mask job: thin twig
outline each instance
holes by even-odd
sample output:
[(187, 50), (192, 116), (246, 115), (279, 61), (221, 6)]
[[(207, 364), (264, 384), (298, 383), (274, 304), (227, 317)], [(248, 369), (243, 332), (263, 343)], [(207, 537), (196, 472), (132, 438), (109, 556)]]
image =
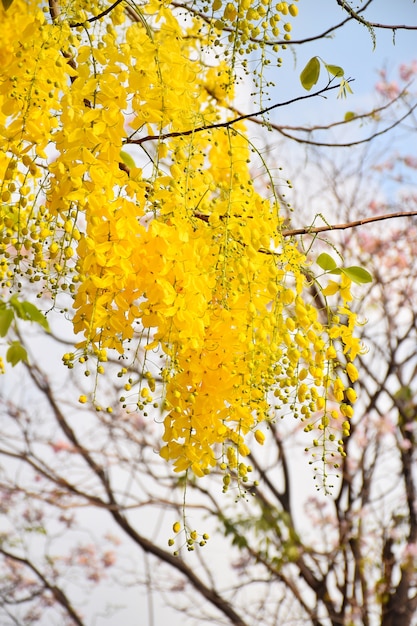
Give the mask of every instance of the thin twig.
[(359, 11), (355, 12), (348, 3), (344, 0), (336, 0), (339, 6), (349, 14), (351, 18), (355, 20), (369, 28), (373, 28), (393, 30), (417, 30), (417, 25), (397, 24), (384, 24), (376, 22), (371, 22), (359, 16)]
[[(353, 19), (357, 19), (352, 16), (350, 16), (334, 26), (328, 28), (319, 34), (297, 40), (269, 39), (267, 40), (256, 37), (249, 37), (248, 41), (264, 46), (272, 47), (277, 45), (281, 46), (284, 45), (287, 47), (296, 45), (300, 45), (314, 41), (321, 40), (327, 37)], [(176, 2), (175, 1), (170, 3), (172, 7), (183, 9), (194, 16), (197, 16), (209, 25), (213, 23), (213, 18), (197, 10), (192, 7), (188, 6), (184, 3)], [(364, 11), (371, 4), (372, 0), (369, 0), (357, 13), (358, 15)], [(225, 26), (223, 32), (235, 33), (236, 29), (231, 27)]]
[(346, 223), (331, 225), (327, 225), (320, 227), (309, 227), (287, 230), (286, 230), (281, 233), (283, 237), (288, 237), (300, 235), (315, 234), (328, 231), (352, 229), (370, 223), (396, 218), (417, 216), (417, 211), (411, 211), (409, 212), (399, 212), (381, 215)]
[[(337, 126), (341, 126), (365, 119), (365, 120), (382, 112), (390, 108), (406, 95), (411, 84), (411, 82), (409, 82), (396, 97), (383, 105), (365, 113), (356, 114), (352, 117), (334, 122), (325, 125), (307, 126), (301, 126), (279, 125), (268, 122), (268, 126), (280, 132), (284, 130), (288, 131), (301, 132), (308, 134), (319, 131), (331, 130)], [(232, 106), (228, 109), (237, 115), (242, 115), (242, 112)], [(259, 120), (258, 118), (250, 118), (249, 121), (259, 124), (264, 124), (263, 120)]]
[[(187, 130), (164, 133), (156, 135), (148, 135), (136, 140), (129, 138), (124, 142), (127, 144), (131, 144), (140, 145), (148, 141), (155, 140), (159, 140), (160, 141), (169, 138), (186, 136), (205, 131), (221, 128), (227, 128), (237, 123), (254, 117), (263, 115), (277, 108), (287, 106), (296, 102), (312, 98), (320, 95), (334, 89), (339, 88), (339, 85), (333, 85), (329, 82), (325, 87), (313, 93), (293, 98), (287, 101), (274, 104), (255, 113), (252, 113), (241, 115), (231, 120), (203, 126)], [(348, 82), (352, 82), (353, 79), (348, 79)]]
[[(295, 229), (283, 230), (280, 234), (284, 237), (289, 237), (303, 235), (311, 235), (336, 230), (346, 230), (365, 225), (365, 224), (375, 222), (396, 218), (417, 216), (417, 209), (416, 211), (391, 213), (372, 217), (361, 220), (339, 224), (330, 224), (319, 227), (306, 227)], [(203, 221), (209, 223), (210, 216), (206, 214), (195, 212), (194, 217)]]
[(9, 559), (27, 567), (36, 575), (43, 584), (45, 589), (49, 591), (57, 602), (62, 606), (74, 623), (78, 626), (85, 626), (85, 624), (80, 618), (63, 590), (51, 583), (47, 579), (35, 565), (33, 562), (25, 558), (12, 553), (0, 546), (0, 554)]
[(111, 6), (97, 15), (89, 18), (85, 21), (84, 22), (72, 23), (69, 24), (70, 28), (76, 28), (85, 25), (86, 21), (90, 23), (92, 23), (102, 18), (108, 14), (119, 4), (124, 0), (116, 0)]
[(363, 139), (355, 141), (343, 143), (321, 142), (300, 138), (286, 132), (279, 127), (272, 124), (269, 125), (287, 138), (300, 143), (321, 147), (344, 148), (351, 147), (367, 143), (376, 138), (385, 134), (403, 122), (406, 118), (412, 114), (417, 107), (417, 102), (412, 108), (407, 111), (404, 115), (389, 126), (380, 131), (374, 133)]

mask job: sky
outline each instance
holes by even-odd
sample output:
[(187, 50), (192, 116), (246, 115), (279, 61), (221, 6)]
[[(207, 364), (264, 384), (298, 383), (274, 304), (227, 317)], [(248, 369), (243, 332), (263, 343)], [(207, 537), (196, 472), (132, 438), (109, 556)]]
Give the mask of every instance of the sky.
[[(352, 87), (354, 94), (348, 98), (349, 108), (360, 105), (369, 98), (369, 94), (378, 78), (378, 70), (385, 68), (389, 75), (394, 74), (399, 64), (417, 58), (417, 31), (397, 30), (394, 38), (391, 30), (375, 29), (376, 43), (375, 48), (369, 30), (353, 20), (326, 38), (305, 44), (289, 46), (282, 68), (274, 70), (277, 75), (277, 96), (282, 91), (284, 100), (293, 95), (300, 95), (298, 76), (305, 65), (312, 56), (319, 56), (327, 63), (341, 66), (345, 72), (345, 76), (354, 79)], [(341, 22), (347, 15), (337, 4), (335, 0), (299, 0), (299, 15), (293, 19), (293, 40), (299, 40), (325, 31), (330, 27)], [(365, 14), (368, 19), (387, 24), (417, 24), (417, 4), (411, 0), (399, 0), (392, 2), (385, 0), (374, 0)], [(312, 114), (317, 120), (317, 108), (326, 117), (335, 113), (339, 103), (344, 111), (347, 102), (329, 97), (327, 101), (314, 102), (310, 100), (305, 107), (300, 105), (301, 109)], [(285, 115), (299, 120), (299, 106), (285, 110)]]
[[(308, 92), (303, 89), (299, 79), (300, 73), (310, 59), (316, 55), (326, 63), (343, 67), (346, 78), (352, 79), (351, 86), (353, 93), (344, 98), (337, 98), (337, 89), (322, 97), (308, 98), (271, 111), (269, 119), (274, 124), (308, 127), (343, 120), (347, 112), (358, 114), (368, 112), (383, 102), (375, 87), (380, 80), (379, 72), (385, 69), (388, 82), (398, 80), (398, 66), (417, 60), (417, 30), (396, 30), (394, 38), (393, 30), (375, 29), (375, 43), (367, 28), (352, 19), (350, 22), (327, 37), (306, 43), (289, 45), (287, 50), (281, 53), (283, 63), (280, 68), (270, 65), (267, 69), (266, 79), (276, 83), (269, 91), (269, 105), (308, 95), (327, 84), (327, 73), (322, 66), (320, 78), (316, 86)], [(292, 19), (292, 37), (295, 42), (322, 33), (346, 19), (347, 15), (335, 0), (298, 0), (299, 15)], [(283, 179), (290, 178), (299, 192), (300, 181), (293, 176), (306, 154), (306, 146), (286, 143), (282, 152), (282, 138), (276, 133), (268, 133), (253, 124), (249, 129), (250, 137), (262, 152), (266, 142), (269, 148), (268, 163), (273, 167), (282, 167)], [(417, 3), (412, 0), (398, 0), (392, 3), (385, 0), (373, 0), (364, 15), (375, 22), (393, 25), (417, 25)], [(398, 127), (394, 132), (382, 136), (372, 143), (372, 154), (384, 159), (388, 151), (392, 154), (403, 151), (416, 158), (415, 136)], [(330, 132), (318, 132), (314, 138), (319, 141), (348, 141), (362, 139), (373, 131), (374, 125), (354, 122)], [(246, 83), (239, 91), (239, 111), (259, 111), (259, 103), (250, 97), (251, 87)], [(379, 181), (381, 198), (392, 200), (398, 199), (398, 187), (387, 177)], [(326, 154), (337, 160), (353, 158), (353, 150), (328, 149)], [(401, 110), (394, 107), (389, 118), (392, 122)], [(316, 207), (309, 207), (308, 219), (314, 220)], [(417, 91), (417, 79), (409, 89)], [(326, 216), (331, 221), (334, 216), (327, 212)], [(288, 196), (291, 201), (293, 196), (288, 192)]]

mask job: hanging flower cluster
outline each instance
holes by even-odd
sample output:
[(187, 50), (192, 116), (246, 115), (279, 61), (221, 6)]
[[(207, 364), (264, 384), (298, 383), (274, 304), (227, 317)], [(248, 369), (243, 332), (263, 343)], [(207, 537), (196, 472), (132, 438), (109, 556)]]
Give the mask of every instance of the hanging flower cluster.
[[(191, 470), (199, 477), (217, 465), (246, 476), (249, 433), (262, 445), (265, 436), (260, 425), (288, 410), (305, 421), (307, 431), (318, 429), (324, 438), (329, 427), (338, 432), (334, 445), (342, 453), (342, 435), (347, 433), (354, 398), (346, 380), (358, 377), (353, 361), (361, 347), (354, 336), (355, 318), (349, 309), (350, 281), (346, 276), (323, 296), (330, 298), (338, 289), (344, 303), (343, 309), (319, 311), (309, 293), (311, 270), (294, 240), (282, 236), (282, 221), (278, 199), (263, 197), (251, 181), (251, 150), (242, 124), (227, 125), (238, 56), (246, 54), (267, 37), (278, 36), (281, 17), (297, 15), (297, 6), (271, 2), (208, 3), (184, 16), (166, 3), (155, 0), (136, 8), (122, 2), (111, 7), (96, 1), (50, 1), (49, 14), (41, 1), (14, 0), (7, 12), (1, 8), (0, 75), (0, 278), (6, 303), (8, 293), (18, 293), (28, 280), (53, 304), (64, 291), (72, 295), (72, 324), (80, 339), (72, 352), (63, 356), (68, 366), (96, 357), (99, 375), (110, 353), (126, 360), (119, 377), (126, 377), (124, 405), (139, 411), (152, 404), (163, 409), (165, 430), (161, 455), (179, 471)], [(206, 63), (208, 49), (225, 45), (224, 60), (214, 66)], [(131, 369), (140, 372), (139, 390), (132, 389)], [(339, 404), (339, 411), (327, 411), (329, 397)], [(289, 39), (290, 23), (284, 22), (284, 42)]]

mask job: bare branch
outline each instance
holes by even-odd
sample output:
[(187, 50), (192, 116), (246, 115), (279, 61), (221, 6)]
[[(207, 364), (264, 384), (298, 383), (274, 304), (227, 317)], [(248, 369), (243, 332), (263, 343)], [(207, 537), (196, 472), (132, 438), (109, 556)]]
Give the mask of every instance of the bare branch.
[(77, 626), (84, 626), (84, 623), (74, 609), (71, 603), (64, 592), (60, 588), (49, 582), (39, 569), (29, 560), (9, 552), (0, 546), (0, 553), (7, 558), (22, 564), (31, 570), (43, 584), (46, 590), (50, 591), (55, 599), (65, 610)]
[[(188, 136), (197, 133), (210, 130), (222, 128), (228, 128), (239, 122), (259, 116), (261, 116), (277, 108), (287, 106), (294, 103), (316, 97), (335, 89), (339, 88), (339, 85), (332, 85), (330, 80), (325, 87), (320, 89), (315, 92), (301, 96), (296, 97), (289, 100), (272, 105), (254, 113), (240, 115), (236, 118), (223, 122), (207, 125), (183, 131), (178, 131), (165, 133), (161, 133), (157, 135), (149, 135), (135, 140), (130, 137), (125, 140), (125, 144), (131, 144), (140, 145), (146, 142), (154, 140), (163, 140), (168, 138)], [(354, 79), (350, 79), (346, 82), (352, 82)]]
[[(111, 12), (114, 8), (120, 4), (123, 0), (115, 0), (115, 2), (109, 7), (105, 10), (104, 10), (99, 14), (95, 16), (89, 17), (87, 22), (92, 23), (104, 17)], [(86, 23), (84, 22), (79, 22), (77, 23), (69, 23), (70, 28), (76, 28), (84, 25)]]
[[(280, 125), (272, 123), (267, 124), (269, 127), (279, 132), (284, 131), (289, 131), (300, 132), (308, 134), (319, 131), (331, 130), (336, 127), (351, 124), (360, 120), (365, 120), (377, 115), (390, 108), (405, 96), (408, 92), (411, 83), (408, 83), (396, 97), (392, 99), (387, 103), (370, 111), (361, 114), (357, 114), (350, 118), (341, 120), (324, 125), (306, 126), (300, 126)], [(255, 117), (248, 120), (252, 122), (263, 125), (264, 121)], [(233, 107), (229, 107), (231, 111), (240, 116), (243, 115), (241, 111)], [(290, 138), (297, 140), (297, 139), (290, 135), (284, 135)], [(329, 145), (327, 144), (315, 143), (314, 145)], [(371, 140), (375, 135), (371, 135), (368, 140)], [(334, 147), (339, 147), (337, 143)], [(301, 143), (303, 140), (299, 139)]]
[(417, 216), (417, 209), (416, 211), (400, 212), (376, 216), (342, 224), (328, 225), (320, 227), (307, 227), (282, 231), (282, 236), (287, 237), (310, 234), (314, 234), (336, 230), (343, 230), (355, 228), (370, 223), (382, 221), (390, 219)]
[[(260, 39), (256, 37), (249, 37), (248, 41), (264, 46), (272, 47), (278, 45), (285, 45), (286, 47), (308, 43), (315, 41), (321, 40), (333, 34), (337, 30), (343, 27), (350, 21), (357, 18), (350, 16), (334, 26), (328, 28), (319, 34), (299, 39), (292, 39), (288, 41), (281, 39)], [(189, 13), (200, 18), (209, 25), (212, 24), (212, 18), (204, 13), (184, 3), (176, 2), (171, 2), (172, 6), (186, 10)], [(364, 6), (360, 8), (357, 12), (358, 15), (365, 11), (372, 1), (373, 0), (368, 0)], [(235, 29), (226, 26), (222, 29), (225, 32), (235, 33)]]
[[(381, 215), (345, 223), (339, 224), (327, 225), (319, 227), (306, 227), (294, 229), (284, 230), (280, 233), (284, 237), (290, 237), (304, 235), (314, 235), (319, 233), (337, 230), (346, 230), (362, 226), (366, 224), (391, 219), (417, 216), (417, 210), (415, 211), (390, 213), (390, 214)], [(209, 222), (210, 216), (206, 214), (195, 212), (193, 216), (205, 222)], [(267, 252), (264, 249), (263, 252)]]
[(276, 130), (282, 135), (298, 143), (316, 146), (319, 147), (344, 148), (356, 146), (366, 143), (368, 143), (374, 139), (385, 134), (396, 127), (414, 112), (417, 107), (417, 102), (400, 118), (382, 130), (374, 133), (363, 139), (355, 141), (342, 143), (328, 142), (321, 142), (300, 138), (289, 133), (285, 132), (284, 128), (270, 123), (270, 126)]
[(393, 31), (400, 30), (417, 30), (417, 25), (399, 24), (384, 24), (377, 22), (371, 22), (363, 18), (359, 15), (359, 11), (354, 11), (350, 5), (344, 0), (336, 0), (338, 5), (350, 15), (354, 19), (365, 26), (369, 28), (373, 28), (393, 30)]

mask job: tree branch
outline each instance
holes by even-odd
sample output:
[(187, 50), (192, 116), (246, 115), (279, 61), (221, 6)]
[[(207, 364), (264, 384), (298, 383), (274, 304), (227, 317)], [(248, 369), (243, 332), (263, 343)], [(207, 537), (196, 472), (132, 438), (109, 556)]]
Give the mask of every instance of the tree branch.
[(369, 28), (373, 28), (393, 30), (417, 30), (417, 25), (409, 25), (405, 24), (399, 25), (392, 25), (384, 24), (376, 22), (371, 22), (366, 20), (359, 15), (359, 11), (355, 12), (349, 4), (344, 0), (336, 0), (338, 5), (350, 15), (352, 19), (356, 19), (355, 20)]
[[(399, 212), (381, 215), (350, 222), (339, 224), (327, 225), (319, 227), (306, 227), (287, 230), (283, 230), (280, 234), (284, 237), (290, 237), (304, 235), (314, 235), (323, 232), (338, 230), (345, 230), (355, 228), (370, 223), (382, 221), (396, 218), (417, 216), (417, 210), (413, 211), (405, 212)], [(208, 223), (210, 218), (210, 215), (195, 212), (194, 217)]]
[(369, 136), (363, 139), (351, 142), (343, 143), (336, 143), (320, 142), (299, 138), (283, 131), (283, 127), (281, 127), (270, 124), (271, 127), (287, 138), (299, 143), (322, 147), (339, 147), (343, 148), (356, 146), (364, 143), (368, 143), (372, 140), (388, 132), (397, 126), (409, 116), (412, 114), (417, 107), (417, 102), (412, 108), (407, 111), (404, 115), (389, 126), (380, 131), (376, 132)]
[[(86, 20), (90, 23), (92, 23), (104, 17), (112, 11), (116, 6), (120, 4), (123, 0), (116, 0), (112, 5), (105, 10), (103, 11), (99, 14), (91, 17)], [(86, 23), (84, 22), (80, 22), (76, 23), (71, 23), (69, 24), (70, 28), (76, 28), (84, 25)]]
[(308, 227), (288, 230), (284, 230), (281, 234), (285, 237), (312, 234), (317, 234), (323, 232), (337, 230), (344, 230), (362, 226), (366, 224), (391, 219), (403, 217), (410, 217), (417, 216), (417, 209), (416, 211), (400, 212), (376, 216), (355, 221), (341, 224), (328, 225), (320, 227)]
[(30, 569), (39, 579), (47, 590), (51, 592), (56, 601), (63, 607), (77, 626), (85, 626), (84, 623), (74, 609), (70, 601), (62, 590), (47, 580), (47, 579), (42, 573), (32, 562), (25, 558), (16, 555), (9, 552), (0, 546), (0, 554), (11, 560), (22, 564)]
[(107, 510), (121, 529), (146, 553), (152, 554), (159, 560), (171, 566), (181, 573), (198, 592), (213, 606), (226, 616), (234, 626), (248, 626), (247, 622), (235, 611), (234, 607), (213, 588), (209, 587), (182, 559), (163, 549), (147, 538), (136, 531), (122, 512), (122, 508), (116, 500), (115, 492), (105, 469), (94, 460), (90, 452), (80, 442), (74, 431), (68, 423), (58, 405), (46, 378), (38, 367), (33, 365), (27, 368), (28, 372), (38, 389), (43, 392), (49, 403), (60, 426), (67, 437), (77, 448), (79, 453), (102, 484), (108, 498)]
[[(270, 39), (266, 40), (255, 37), (249, 37), (248, 41), (264, 46), (272, 47), (278, 45), (284, 45), (287, 47), (295, 45), (300, 45), (323, 39), (327, 37), (340, 28), (344, 26), (353, 19), (357, 19), (353, 16), (350, 16), (334, 26), (328, 28), (319, 34), (296, 40)], [(207, 24), (211, 25), (213, 21), (212, 17), (183, 3), (173, 1), (171, 5), (177, 8), (183, 9), (192, 15), (200, 17)], [(358, 15), (367, 9), (373, 0), (368, 0), (364, 6), (360, 8), (357, 12)], [(235, 29), (227, 26), (223, 28), (224, 32), (234, 33)]]
[[(283, 131), (289, 131), (300, 132), (310, 134), (317, 131), (322, 131), (331, 130), (336, 127), (346, 125), (360, 120), (367, 119), (386, 110), (395, 104), (407, 94), (409, 84), (407, 84), (403, 90), (394, 98), (387, 103), (368, 112), (356, 115), (354, 117), (333, 122), (326, 125), (320, 125), (308, 127), (304, 126), (296, 126), (280, 125), (269, 122), (268, 125), (271, 129), (275, 130), (284, 136), (299, 143), (305, 143), (316, 146), (335, 147), (349, 147), (355, 144), (342, 144), (317, 142), (296, 137)], [(405, 117), (414, 111), (416, 104), (413, 108), (408, 110), (406, 115), (389, 127), (383, 130), (369, 136), (365, 139), (360, 141), (362, 144), (372, 140), (373, 138), (390, 130), (405, 119)], [(248, 118), (248, 120), (256, 124), (264, 124), (263, 120), (254, 117)], [(240, 116), (243, 115), (238, 109), (230, 106), (230, 110), (235, 114)]]
[(183, 574), (196, 590), (211, 604), (227, 617), (234, 626), (248, 626), (247, 622), (236, 612), (230, 603), (213, 589), (207, 586), (195, 572), (179, 557), (177, 557), (163, 549), (139, 533), (131, 526), (126, 517), (118, 511), (109, 511), (118, 525), (131, 539), (147, 553), (152, 554), (159, 560), (168, 564)]
[[(203, 126), (182, 131), (178, 131), (163, 133), (156, 135), (148, 135), (136, 140), (129, 138), (125, 139), (125, 144), (129, 144), (140, 145), (148, 141), (155, 140), (162, 140), (175, 137), (180, 137), (192, 135), (201, 132), (221, 128), (227, 128), (236, 123), (259, 116), (263, 115), (277, 108), (287, 106), (296, 102), (312, 98), (326, 93), (339, 87), (339, 85), (332, 85), (330, 80), (325, 87), (312, 93), (290, 99), (290, 100), (274, 104), (255, 113), (243, 114), (231, 120)], [(349, 78), (347, 82), (351, 82), (354, 80)]]

